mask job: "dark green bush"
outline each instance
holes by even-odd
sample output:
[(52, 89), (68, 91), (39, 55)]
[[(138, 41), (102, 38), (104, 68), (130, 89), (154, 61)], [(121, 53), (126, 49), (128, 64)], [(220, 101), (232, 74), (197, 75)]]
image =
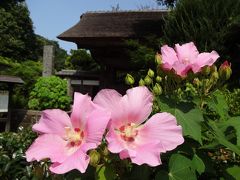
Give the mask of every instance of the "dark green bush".
[(38, 79), (33, 89), (30, 94), (30, 99), (28, 103), (28, 107), (31, 109), (37, 110), (41, 110), (55, 108), (59, 108), (64, 110), (68, 110), (70, 106), (71, 99), (67, 94), (67, 84), (66, 80), (64, 80), (58, 77), (54, 76), (49, 76), (51, 77), (42, 77)]
[(221, 62), (227, 59), (232, 62), (232, 66), (234, 74), (233, 78), (237, 78), (240, 74), (239, 71), (240, 67), (239, 63), (240, 53), (240, 38), (239, 34), (240, 30), (240, 0), (190, 0), (179, 0), (176, 4), (176, 8), (173, 9), (165, 19), (165, 23), (163, 40), (165, 44), (172, 45), (178, 43), (184, 43), (194, 41), (200, 51), (210, 51), (215, 50), (219, 53), (221, 57)]
[(90, 53), (89, 53), (84, 49), (79, 49), (77, 50), (71, 50), (71, 55), (67, 57), (65, 64), (67, 68), (74, 69), (91, 70), (99, 70), (100, 67), (99, 66), (93, 59)]
[(235, 116), (239, 116), (240, 114), (240, 89), (235, 89), (231, 92), (232, 91), (227, 91), (225, 95), (226, 97), (227, 102), (228, 102), (230, 114)]
[(22, 130), (21, 130), (17, 133), (12, 132), (8, 132), (0, 133), (0, 179), (19, 179), (24, 177), (28, 179), (27, 177), (31, 176), (31, 167), (30, 163), (26, 162), (25, 157), (25, 152), (30, 145), (36, 137), (36, 134), (29, 129), (24, 129)]

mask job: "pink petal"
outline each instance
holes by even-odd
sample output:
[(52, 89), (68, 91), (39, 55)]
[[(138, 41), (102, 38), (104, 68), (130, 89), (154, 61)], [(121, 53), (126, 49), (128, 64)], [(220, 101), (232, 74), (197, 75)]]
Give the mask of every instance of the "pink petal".
[(152, 108), (152, 103), (153, 97), (150, 91), (145, 87), (136, 87), (128, 90), (126, 95), (123, 96), (123, 97), (114, 90), (103, 90), (98, 93), (94, 100), (95, 103), (103, 107), (108, 109), (111, 113), (111, 123), (112, 123), (114, 127), (118, 127), (121, 125), (127, 124), (128, 122), (137, 123), (141, 123), (146, 120), (149, 115), (150, 115)]
[(201, 68), (207, 65), (209, 66), (213, 65), (213, 64), (219, 57), (218, 53), (215, 51), (210, 52), (212, 53), (203, 53), (199, 54), (195, 63), (194, 62), (195, 67), (193, 67), (193, 71), (196, 72), (200, 71), (200, 67)]
[(61, 162), (65, 160), (67, 156), (66, 148), (67, 142), (65, 141), (60, 137), (56, 135), (50, 134), (43, 134), (45, 135), (40, 135), (29, 148), (26, 152), (26, 157), (28, 162), (36, 160), (39, 161), (46, 158), (50, 158), (52, 162)]
[(143, 164), (147, 164), (152, 167), (157, 166), (161, 164), (160, 153), (159, 153), (161, 150), (162, 149), (161, 144), (151, 143), (150, 144), (146, 144), (142, 146), (139, 146), (136, 150), (136, 156), (130, 157), (131, 161), (136, 164), (141, 165)]
[(93, 105), (94, 107), (94, 109), (88, 117), (86, 127), (85, 129), (87, 137), (86, 138), (86, 143), (94, 143), (97, 145), (99, 145), (101, 143), (104, 132), (105, 134), (106, 127), (110, 119), (111, 114), (110, 113), (110, 112), (102, 108), (97, 105)]
[(166, 45), (165, 45), (161, 47), (162, 61), (163, 67), (166, 69), (170, 70), (172, 66), (174, 63), (174, 62), (178, 61), (178, 59), (176, 53), (173, 48), (170, 47)]
[(176, 147), (184, 142), (184, 139), (182, 133), (182, 127), (177, 125), (177, 122), (175, 117), (169, 113), (158, 113), (154, 115), (143, 125), (143, 127), (139, 131), (139, 133), (138, 140), (140, 144), (146, 144), (150, 143), (154, 141), (158, 141), (161, 145), (162, 147), (159, 152), (164, 152), (175, 149)]
[(90, 160), (89, 156), (80, 150), (77, 150), (75, 153), (68, 157), (65, 161), (61, 163), (57, 162), (50, 166), (50, 170), (54, 173), (59, 174), (63, 174), (72, 170), (75, 169), (79, 170), (81, 173), (85, 173), (86, 170)]
[(182, 45), (177, 44), (176, 43), (175, 48), (177, 55), (177, 56), (180, 62), (184, 62), (187, 59), (188, 60), (190, 64), (194, 62), (196, 60), (199, 53), (196, 47), (193, 42), (189, 42), (191, 43), (187, 43)]
[(124, 115), (125, 115), (124, 119), (122, 119), (122, 123), (125, 120), (130, 123), (133, 123), (140, 124), (146, 120), (151, 113), (152, 109), (153, 102), (153, 96), (151, 92), (145, 87), (141, 86), (142, 87), (137, 87), (129, 89), (124, 97), (123, 96), (122, 103), (125, 111)]
[(119, 135), (118, 136), (113, 128), (110, 128), (106, 136), (106, 139), (108, 143), (108, 148), (110, 152), (115, 153), (119, 153), (125, 149), (124, 144), (122, 141), (122, 140)]
[(117, 92), (117, 91), (110, 89), (104, 89), (99, 92), (98, 93), (95, 97), (93, 101), (96, 104), (102, 107), (107, 109), (107, 110), (111, 112), (111, 118), (114, 124), (115, 123), (119, 123), (121, 120), (124, 113), (124, 111), (121, 105), (121, 103), (122, 95)]
[(65, 127), (70, 127), (72, 126), (70, 120), (70, 119), (67, 113), (61, 110), (57, 109), (52, 109), (54, 110), (44, 110), (40, 119), (39, 122), (34, 125), (33, 126), (33, 130), (38, 132), (41, 133), (45, 133), (56, 134), (63, 137), (65, 134)]
[(189, 72), (189, 69), (190, 71), (192, 66), (189, 64), (186, 65), (178, 61), (179, 62), (175, 62), (173, 65), (173, 69), (175, 70), (176, 74), (182, 77), (186, 77), (188, 72)]
[(71, 119), (73, 126), (79, 128), (84, 129), (85, 123), (86, 125), (86, 121), (88, 117), (88, 116), (92, 110), (93, 107), (92, 106), (91, 99), (92, 98), (87, 95), (84, 95), (80, 93), (75, 92), (74, 95), (74, 101), (71, 115)]

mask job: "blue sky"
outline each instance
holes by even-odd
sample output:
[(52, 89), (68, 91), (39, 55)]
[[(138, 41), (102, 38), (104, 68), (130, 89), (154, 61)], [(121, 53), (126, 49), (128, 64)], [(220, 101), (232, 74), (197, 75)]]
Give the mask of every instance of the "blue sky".
[(70, 49), (75, 49), (77, 48), (75, 44), (70, 42), (62, 41), (57, 39), (56, 36), (60, 34), (71, 27), (78, 22), (82, 13), (89, 11), (110, 10), (118, 5), (119, 5), (120, 10), (136, 10), (148, 6), (153, 9), (159, 8), (154, 0), (26, 0), (27, 5), (30, 12), (30, 15), (32, 19), (36, 33), (47, 38), (51, 40), (57, 40), (62, 48), (68, 51), (68, 53)]

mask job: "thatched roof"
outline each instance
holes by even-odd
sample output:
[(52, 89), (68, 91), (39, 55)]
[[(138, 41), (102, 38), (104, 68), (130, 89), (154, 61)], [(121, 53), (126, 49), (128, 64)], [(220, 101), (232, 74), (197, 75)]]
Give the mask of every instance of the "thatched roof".
[(91, 42), (96, 42), (96, 38), (98, 40), (105, 41), (105, 43), (108, 39), (131, 38), (140, 38), (145, 35), (151, 33), (157, 34), (161, 34), (161, 25), (163, 16), (166, 15), (167, 11), (162, 11), (159, 10), (155, 11), (131, 11), (109, 12), (89, 12), (85, 13), (80, 17), (80, 21), (75, 25), (69, 29), (58, 36), (59, 39), (74, 42), (78, 44), (89, 44), (89, 41), (94, 40)]

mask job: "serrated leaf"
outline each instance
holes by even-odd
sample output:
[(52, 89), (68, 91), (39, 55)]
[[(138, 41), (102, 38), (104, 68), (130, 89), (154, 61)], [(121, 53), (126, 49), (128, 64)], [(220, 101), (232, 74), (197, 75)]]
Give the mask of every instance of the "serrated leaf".
[(240, 148), (240, 116), (236, 116), (238, 117), (232, 117), (226, 121), (222, 122), (218, 124), (218, 128), (219, 126), (224, 133), (228, 127), (232, 127), (236, 130), (237, 142), (237, 146), (239, 146)]
[(184, 136), (188, 136), (199, 142), (201, 144), (202, 144), (201, 135), (201, 122), (204, 121), (201, 111), (197, 109), (193, 109), (186, 113), (185, 113), (178, 109), (174, 109), (173, 112), (174, 112), (173, 114), (177, 119), (178, 123), (182, 126), (183, 130), (183, 132)]
[(211, 98), (208, 102), (208, 105), (210, 108), (211, 109), (219, 114), (220, 118), (223, 119), (223, 120), (228, 118), (229, 116), (228, 112), (229, 108), (228, 110), (228, 105), (226, 101), (225, 97), (222, 93), (222, 92), (218, 90), (216, 91), (212, 94)]
[(204, 121), (202, 113), (199, 109), (194, 109), (194, 105), (191, 103), (185, 103), (177, 104), (173, 101), (171, 99), (163, 98), (165, 97), (161, 97), (156, 99), (158, 104), (161, 108), (162, 111), (171, 113), (171, 114), (175, 116), (178, 122), (182, 127), (184, 136), (188, 136), (202, 144), (201, 135), (201, 122)]
[(240, 155), (240, 148), (233, 144), (227, 140), (224, 134), (224, 132), (222, 132), (220, 128), (217, 126), (215, 122), (209, 122), (209, 126), (211, 127), (217, 141), (224, 146), (228, 148), (239, 155)]
[(240, 179), (240, 172), (239, 174), (240, 170), (240, 166), (235, 166), (231, 167), (226, 169), (228, 170), (226, 170), (228, 173), (229, 174), (237, 180)]
[(201, 158), (198, 157), (197, 154), (194, 154), (192, 161), (194, 166), (195, 166), (196, 171), (200, 174), (202, 174), (205, 170), (205, 165)]
[(169, 164), (169, 171), (168, 175), (170, 180), (186, 180), (186, 179), (190, 180), (194, 180), (198, 179), (196, 177), (195, 170), (192, 165), (192, 161), (184, 156), (179, 154), (173, 154), (170, 159)]

